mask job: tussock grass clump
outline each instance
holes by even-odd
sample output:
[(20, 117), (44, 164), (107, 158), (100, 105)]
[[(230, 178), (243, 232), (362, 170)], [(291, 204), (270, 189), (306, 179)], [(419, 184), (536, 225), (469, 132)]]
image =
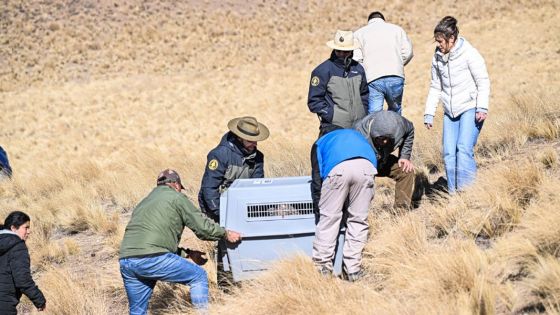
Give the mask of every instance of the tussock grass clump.
[(441, 200), (434, 205), (430, 207), (431, 224), (439, 231), (445, 235), (452, 231), (459, 231), (466, 235), (492, 237), (503, 234), (516, 226), (520, 221), (524, 211), (532, 202), (539, 198), (544, 176), (543, 170), (534, 162), (517, 163), (514, 167), (510, 164), (479, 172), (476, 183), (461, 193)]
[(525, 207), (530, 204), (532, 200), (538, 197), (544, 175), (542, 169), (533, 161), (529, 161), (529, 162), (518, 165), (513, 169), (508, 172), (503, 172), (502, 177), (503, 180), (502, 185), (505, 193), (510, 195), (512, 200), (521, 207)]
[(87, 282), (83, 282), (71, 270), (65, 269), (53, 269), (49, 268), (42, 276), (39, 282), (39, 286), (46, 296), (48, 302), (47, 307), (49, 312), (53, 314), (69, 315), (82, 314), (106, 314), (113, 313), (109, 306), (109, 301), (103, 292), (106, 284), (102, 278), (89, 278)]
[(362, 314), (368, 313), (387, 314), (398, 312), (397, 301), (389, 297), (383, 297), (365, 283), (356, 283), (352, 284), (336, 278), (325, 278), (319, 274), (312, 264), (310, 259), (306, 257), (280, 263), (270, 272), (255, 280), (244, 284), (234, 291), (232, 295), (224, 297), (223, 301), (226, 305), (217, 304), (211, 309), (212, 313), (221, 314), (241, 313), (249, 311), (253, 314)]
[(525, 96), (515, 96), (512, 100), (513, 105), (519, 119), (521, 119), (516, 121), (520, 124), (521, 130), (527, 135), (530, 140), (538, 139), (551, 140), (559, 139), (560, 133), (560, 106), (555, 99), (544, 99), (539, 97)]
[(548, 313), (553, 313), (557, 314), (560, 313), (560, 263), (557, 256), (545, 256), (532, 266), (530, 272), (532, 276), (527, 282), (527, 287), (537, 302), (537, 303), (542, 304)]
[(500, 262), (501, 278), (504, 279), (517, 280), (521, 277), (527, 276), (529, 272), (527, 269), (531, 264), (536, 263), (540, 256), (549, 256), (560, 257), (560, 232), (554, 227), (560, 224), (560, 216), (557, 212), (554, 204), (548, 204), (544, 202), (535, 205), (528, 209), (517, 229), (507, 234), (502, 238), (497, 240), (492, 253), (495, 257), (496, 261)]
[(49, 242), (36, 249), (32, 251), (32, 258), (38, 268), (44, 269), (54, 265), (59, 265), (67, 261), (70, 256), (76, 255), (80, 253), (80, 248), (79, 244), (75, 241), (71, 239), (63, 239), (65, 240), (54, 242)]
[(551, 204), (541, 203), (534, 206), (528, 210), (528, 214), (520, 225), (519, 233), (528, 240), (530, 240), (532, 243), (541, 254), (547, 254), (560, 258), (560, 232), (558, 228), (556, 228), (560, 222), (560, 215), (557, 210), (557, 204), (560, 200), (556, 199)]
[(559, 163), (559, 159), (557, 151), (552, 148), (549, 148), (544, 150), (541, 154), (539, 158), (541, 163), (548, 169), (550, 169), (554, 171), (558, 170)]
[[(405, 272), (400, 268), (404, 264), (411, 264), (427, 250), (428, 242), (427, 244), (428, 232), (424, 223), (418, 216), (409, 215), (408, 216), (383, 218), (377, 221), (370, 229), (374, 235), (370, 236), (370, 240), (367, 244), (364, 251), (364, 259), (363, 263), (366, 268), (376, 274), (382, 277), (386, 277), (398, 273)], [(396, 264), (397, 260), (400, 264)]]
[(495, 299), (494, 284), (487, 274), (488, 266), (488, 260), (485, 254), (471, 241), (450, 241), (445, 248), (441, 248), (426, 254), (417, 265), (419, 266), (412, 285), (417, 284), (416, 292), (432, 301), (437, 300), (439, 305), (445, 304), (445, 301), (456, 301), (456, 313), (468, 312), (479, 314), (493, 312)]
[(553, 141), (558, 139), (560, 135), (560, 105), (556, 102), (557, 97), (553, 94), (546, 98), (527, 94), (513, 95), (506, 114), (493, 117), (496, 121), (489, 125), (484, 127), (483, 136), (487, 133), (493, 134), (493, 137), (484, 137), (484, 141), (477, 145), (476, 151), (479, 156), (497, 159), (513, 155), (523, 145), (528, 141)]
[[(543, 262), (560, 257), (560, 233), (557, 228), (560, 223), (560, 215), (556, 208), (559, 201), (558, 195), (549, 192), (557, 189), (559, 183), (558, 179), (547, 177), (543, 182), (541, 194), (541, 198), (526, 209), (517, 227), (497, 240), (489, 253), (492, 263), (491, 272), (501, 285), (501, 301), (505, 310), (519, 312), (545, 310), (550, 313), (557, 312), (557, 307), (550, 302), (544, 303), (544, 296), (536, 293), (535, 288), (549, 288), (548, 279), (542, 276)], [(553, 297), (558, 293), (552, 289), (551, 293)]]

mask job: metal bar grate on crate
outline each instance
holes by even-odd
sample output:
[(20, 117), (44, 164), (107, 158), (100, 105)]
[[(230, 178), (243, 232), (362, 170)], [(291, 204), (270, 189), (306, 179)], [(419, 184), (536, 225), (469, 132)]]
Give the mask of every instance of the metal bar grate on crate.
[(307, 216), (313, 213), (313, 206), (312, 202), (309, 202), (293, 202), (273, 203), (251, 204), (247, 204), (247, 218), (250, 219), (266, 218), (277, 217), (281, 218), (290, 217), (294, 217)]

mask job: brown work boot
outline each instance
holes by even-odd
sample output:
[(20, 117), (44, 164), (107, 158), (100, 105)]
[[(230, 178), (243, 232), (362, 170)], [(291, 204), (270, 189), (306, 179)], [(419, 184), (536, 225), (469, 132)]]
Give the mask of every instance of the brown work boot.
[(358, 281), (362, 279), (366, 276), (366, 273), (362, 270), (364, 269), (360, 269), (359, 271), (353, 273), (349, 273), (349, 274), (345, 272), (343, 274), (343, 279), (348, 281), (350, 282), (354, 282)]

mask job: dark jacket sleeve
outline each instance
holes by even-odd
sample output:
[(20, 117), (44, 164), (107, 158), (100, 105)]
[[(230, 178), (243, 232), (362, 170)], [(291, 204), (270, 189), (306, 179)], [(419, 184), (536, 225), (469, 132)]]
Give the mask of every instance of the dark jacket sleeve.
[(403, 126), (404, 130), (403, 143), (399, 149), (399, 158), (410, 160), (412, 153), (413, 144), (414, 138), (414, 127), (412, 122), (407, 119), (403, 117), (402, 116)]
[[(201, 190), (202, 198), (210, 211), (219, 216), (220, 200), (220, 195), (219, 188), (224, 180), (224, 177), (228, 164), (224, 156), (225, 153), (215, 149), (210, 152), (207, 157), (207, 161), (205, 170), (201, 184)], [(213, 161), (217, 161), (217, 164)]]
[(37, 286), (32, 278), (30, 270), (30, 259), (27, 247), (23, 241), (14, 246), (10, 252), (11, 257), (9, 261), (15, 287), (18, 289), (30, 299), (37, 308), (41, 308), (45, 306), (46, 300), (43, 294)]
[(252, 178), (264, 178), (264, 156), (261, 151), (257, 151), (257, 154), (255, 164), (255, 168)]
[(187, 196), (181, 195), (176, 201), (176, 205), (181, 215), (184, 225), (193, 231), (198, 238), (202, 240), (218, 240), (225, 235), (225, 229), (206, 216), (188, 200)]
[(9, 177), (13, 176), (12, 175), (12, 171), (11, 167), (9, 163), (8, 156), (5, 150), (0, 145), (0, 175), (3, 174), (4, 174)]
[(360, 92), (362, 101), (365, 111), (365, 113), (369, 114), (369, 90), (366, 76), (364, 68), (360, 65), (358, 65), (360, 70), (359, 70), (362, 77), (360, 89)]
[(316, 113), (320, 117), (322, 121), (328, 122), (332, 122), (333, 117), (334, 113), (334, 106), (327, 101), (327, 86), (329, 78), (328, 70), (325, 66), (321, 65), (314, 70), (311, 75), (308, 97), (308, 107), (311, 112)]
[(312, 147), (310, 156), (312, 173), (311, 176), (312, 178), (310, 186), (311, 191), (311, 195), (313, 203), (313, 207), (314, 213), (319, 214), (319, 203), (321, 195), (322, 179), (320, 175), (320, 172), (317, 155), (317, 146), (315, 142)]

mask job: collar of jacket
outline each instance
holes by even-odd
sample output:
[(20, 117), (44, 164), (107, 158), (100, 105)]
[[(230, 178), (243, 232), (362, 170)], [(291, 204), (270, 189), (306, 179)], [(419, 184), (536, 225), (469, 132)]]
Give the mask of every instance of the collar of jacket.
[(239, 140), (237, 136), (231, 132), (228, 132), (225, 136), (226, 146), (231, 150), (242, 156), (246, 159), (250, 159), (255, 157), (256, 155), (257, 150), (251, 153), (249, 153), (244, 149), (243, 145)]
[(438, 55), (446, 62), (451, 59), (455, 59), (461, 55), (464, 51), (463, 47), (465, 43), (465, 39), (463, 37), (459, 36), (457, 43), (456, 43), (448, 54), (444, 54), (438, 49), (440, 48), (436, 48), (436, 54)]
[(11, 234), (17, 236), (19, 236), (16, 233), (10, 230), (6, 229), (2, 229), (1, 231), (0, 229), (0, 234)]
[(157, 185), (155, 189), (161, 190), (165, 190), (169, 189), (174, 191), (175, 190), (171, 187), (165, 184), (161, 184)]
[[(344, 69), (344, 59), (342, 58), (338, 58), (335, 54), (334, 50), (333, 50), (329, 59), (332, 62), (337, 66)], [(348, 58), (352, 58), (352, 56), (351, 56)], [(352, 60), (351, 64), (352, 66), (352, 62), (353, 62)]]
[(374, 23), (379, 23), (377, 22), (385, 23), (385, 21), (381, 18), (374, 18), (368, 21), (368, 25)]

